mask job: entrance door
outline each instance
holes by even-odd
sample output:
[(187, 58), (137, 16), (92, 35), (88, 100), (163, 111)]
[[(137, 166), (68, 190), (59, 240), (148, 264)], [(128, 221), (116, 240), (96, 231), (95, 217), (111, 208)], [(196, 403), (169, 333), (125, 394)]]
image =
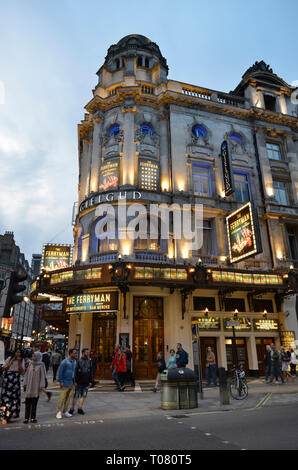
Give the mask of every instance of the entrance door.
[(111, 372), (110, 365), (113, 360), (116, 341), (116, 332), (117, 322), (116, 315), (107, 317), (100, 316), (100, 314), (93, 314), (93, 325), (92, 332), (93, 330), (92, 343), (92, 349), (95, 353), (98, 359), (97, 368), (95, 375), (96, 379), (111, 379)]
[(158, 297), (134, 297), (134, 335), (133, 364), (135, 378), (140, 379), (152, 379), (156, 377), (157, 371), (157, 355), (160, 350), (164, 354), (164, 331), (163, 308), (163, 299)]
[[(216, 373), (218, 372), (217, 369), (218, 368), (217, 363), (217, 353), (216, 342), (216, 338), (212, 338), (200, 337), (201, 353), (202, 373), (203, 377), (207, 378), (206, 377), (206, 363), (207, 351), (208, 347), (211, 347), (216, 359)], [(212, 381), (212, 376), (211, 379)]]
[[(238, 364), (238, 365), (242, 364), (245, 371), (248, 371), (248, 363), (247, 354), (246, 339), (244, 338), (236, 338), (235, 341), (235, 352), (237, 352)], [(233, 372), (231, 372), (231, 368), (235, 365), (235, 363), (232, 338), (229, 338), (225, 340), (226, 346), (227, 366), (228, 370), (228, 375), (233, 375)]]
[(265, 375), (265, 368), (264, 357), (266, 354), (266, 345), (270, 345), (274, 342), (273, 338), (257, 338), (255, 339), (256, 343), (257, 354), (258, 360), (258, 364), (259, 374), (261, 375)]

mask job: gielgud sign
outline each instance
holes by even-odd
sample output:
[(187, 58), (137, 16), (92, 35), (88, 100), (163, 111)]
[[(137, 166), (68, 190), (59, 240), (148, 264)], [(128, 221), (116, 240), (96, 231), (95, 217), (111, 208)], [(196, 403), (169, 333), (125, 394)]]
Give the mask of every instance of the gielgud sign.
[(66, 298), (65, 312), (70, 314), (71, 313), (96, 312), (114, 312), (118, 310), (118, 292), (114, 291), (102, 292), (95, 292), (89, 291), (91, 292), (78, 294)]
[(226, 217), (228, 240), (229, 247), (230, 263), (234, 263), (262, 252), (260, 232), (257, 214), (251, 202), (249, 202)]

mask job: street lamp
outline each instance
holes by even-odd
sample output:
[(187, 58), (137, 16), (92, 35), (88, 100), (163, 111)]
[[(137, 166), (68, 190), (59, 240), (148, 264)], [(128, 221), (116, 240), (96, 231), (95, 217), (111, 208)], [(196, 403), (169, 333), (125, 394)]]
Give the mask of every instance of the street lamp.
[(24, 296), (23, 299), (25, 302), (25, 308), (23, 316), (22, 328), (21, 335), (21, 346), (22, 348), (23, 338), (24, 328), (26, 313), (27, 306), (30, 300), (31, 299), (27, 296)]

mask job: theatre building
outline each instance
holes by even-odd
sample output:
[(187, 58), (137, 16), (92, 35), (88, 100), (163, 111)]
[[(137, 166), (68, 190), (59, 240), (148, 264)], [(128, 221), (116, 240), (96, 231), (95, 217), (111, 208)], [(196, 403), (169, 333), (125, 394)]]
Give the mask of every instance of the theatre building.
[[(195, 324), (199, 325), (202, 361), (204, 365), (207, 346), (212, 346), (217, 358), (217, 365), (230, 369), (236, 356), (249, 373), (256, 376), (264, 372), (263, 358), (266, 344), (275, 343), (295, 346), (298, 331), (296, 308), (298, 253), (297, 237), (298, 229), (297, 92), (262, 61), (257, 62), (245, 72), (236, 90), (226, 93), (168, 79), (168, 65), (157, 44), (141, 35), (128, 35), (109, 48), (104, 63), (97, 72), (98, 80), (82, 121), (78, 126), (78, 155), (79, 171), (77, 212), (74, 224), (74, 266), (43, 273), (32, 286), (32, 298), (43, 292), (63, 297), (63, 309), (69, 317), (69, 347), (88, 347), (96, 352), (98, 359), (97, 378), (111, 379), (110, 365), (116, 343), (132, 345), (134, 373), (137, 379), (151, 379), (156, 375), (157, 351), (163, 351), (167, 360), (170, 351), (179, 341), (189, 353), (191, 368), (194, 364)], [(187, 213), (194, 224), (197, 207), (202, 207), (202, 219), (194, 232), (200, 231), (203, 243), (191, 245), (184, 229), (177, 237), (177, 225), (183, 225)], [(149, 209), (161, 204), (172, 208), (167, 219), (159, 210), (149, 216)], [(119, 208), (126, 213), (128, 230), (123, 232)], [(168, 238), (161, 236), (165, 225)], [(130, 236), (142, 232), (142, 238)], [(233, 320), (236, 339), (233, 343)], [(136, 205), (143, 208), (134, 213)]]

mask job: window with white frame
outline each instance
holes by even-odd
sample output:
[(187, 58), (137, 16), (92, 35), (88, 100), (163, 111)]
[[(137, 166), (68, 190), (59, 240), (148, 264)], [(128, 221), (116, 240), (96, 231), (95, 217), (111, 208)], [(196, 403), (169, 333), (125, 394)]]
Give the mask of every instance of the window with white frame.
[(281, 156), (280, 145), (268, 142), (266, 144), (267, 154), (268, 158), (274, 160), (282, 160)]
[(192, 163), (192, 184), (194, 193), (199, 196), (206, 197), (212, 197), (212, 186), (210, 166), (197, 164), (198, 163)]
[(214, 240), (213, 231), (213, 221), (210, 219), (205, 219), (207, 220), (203, 220), (203, 243), (201, 248), (197, 250), (193, 250), (192, 252), (193, 256), (206, 256), (215, 255), (215, 251), (216, 251), (214, 244), (215, 244)]
[(238, 172), (234, 172), (235, 194), (236, 201), (241, 202), (246, 202), (250, 201), (250, 186), (249, 177), (247, 173)]
[(280, 205), (289, 205), (289, 198), (287, 184), (286, 182), (274, 180), (273, 183), (275, 198)]

